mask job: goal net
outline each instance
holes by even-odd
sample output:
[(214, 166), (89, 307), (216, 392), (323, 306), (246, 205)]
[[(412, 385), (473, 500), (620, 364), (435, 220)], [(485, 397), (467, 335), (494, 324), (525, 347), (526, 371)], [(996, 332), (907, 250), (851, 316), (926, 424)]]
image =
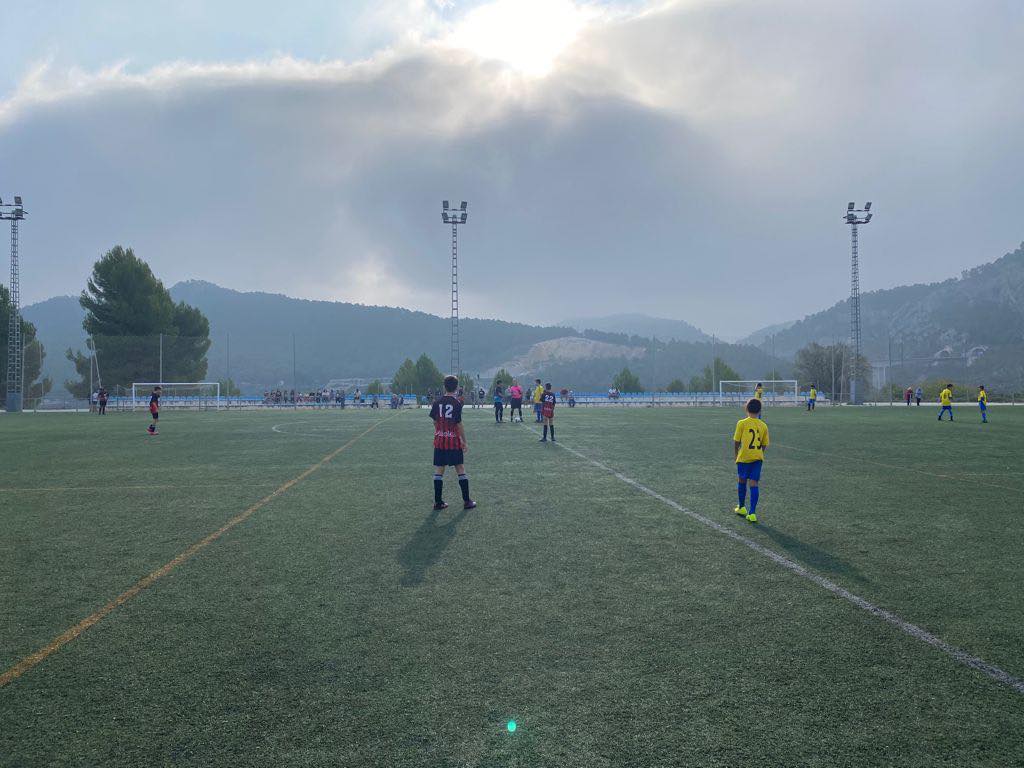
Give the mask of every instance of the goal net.
[(160, 409), (182, 409), (199, 410), (221, 408), (220, 382), (132, 382), (131, 403), (132, 410), (148, 407), (150, 397), (154, 387), (161, 386)]
[(732, 405), (742, 407), (754, 395), (757, 385), (761, 384), (763, 390), (762, 399), (763, 406), (800, 405), (800, 400), (797, 380), (731, 380), (719, 382), (719, 405)]

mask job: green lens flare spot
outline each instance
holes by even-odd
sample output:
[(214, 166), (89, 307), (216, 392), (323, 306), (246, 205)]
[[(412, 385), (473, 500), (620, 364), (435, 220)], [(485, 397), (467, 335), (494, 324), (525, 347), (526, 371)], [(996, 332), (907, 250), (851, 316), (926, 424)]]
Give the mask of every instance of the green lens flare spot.
[(511, 733), (515, 732), (517, 729), (517, 724), (515, 720), (509, 720), (506, 727), (508, 732)]

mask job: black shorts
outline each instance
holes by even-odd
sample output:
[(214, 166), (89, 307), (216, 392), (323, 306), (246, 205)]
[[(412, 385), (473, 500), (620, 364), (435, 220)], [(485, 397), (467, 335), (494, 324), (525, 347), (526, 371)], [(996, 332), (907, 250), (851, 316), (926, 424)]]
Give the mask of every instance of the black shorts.
[(157, 412), (151, 412), (152, 419), (154, 420), (158, 420), (159, 418), (159, 413)]
[(433, 466), (438, 467), (464, 465), (464, 453), (462, 449), (443, 449), (435, 448), (434, 453)]

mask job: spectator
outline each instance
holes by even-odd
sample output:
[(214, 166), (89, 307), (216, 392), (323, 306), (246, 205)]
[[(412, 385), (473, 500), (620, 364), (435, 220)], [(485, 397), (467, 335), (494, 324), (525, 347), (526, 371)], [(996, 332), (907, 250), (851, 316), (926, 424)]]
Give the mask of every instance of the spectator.
[(98, 411), (99, 415), (105, 415), (108, 398), (108, 394), (105, 388), (101, 387), (98, 392), (98, 403), (99, 409)]
[(916, 406), (920, 406), (923, 395), (922, 387), (918, 386), (915, 391)]

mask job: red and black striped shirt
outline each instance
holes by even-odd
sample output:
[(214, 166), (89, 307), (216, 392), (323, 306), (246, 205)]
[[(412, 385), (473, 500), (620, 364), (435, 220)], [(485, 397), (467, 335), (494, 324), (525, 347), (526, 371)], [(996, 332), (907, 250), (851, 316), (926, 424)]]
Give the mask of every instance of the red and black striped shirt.
[(439, 449), (450, 450), (456, 450), (462, 448), (457, 426), (461, 421), (463, 404), (452, 394), (447, 394), (433, 403), (430, 414), (435, 426), (434, 447)]

